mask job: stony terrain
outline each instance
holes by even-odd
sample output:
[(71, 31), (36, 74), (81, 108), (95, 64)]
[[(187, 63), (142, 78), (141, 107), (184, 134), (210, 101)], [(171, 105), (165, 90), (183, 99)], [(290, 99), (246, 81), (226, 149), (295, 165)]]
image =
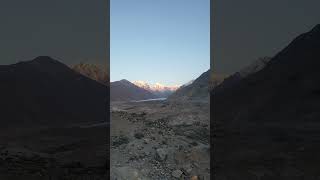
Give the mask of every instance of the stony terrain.
[(150, 101), (148, 102), (133, 102), (121, 103), (119, 102), (111, 104), (111, 157), (110, 167), (111, 179), (182, 179), (210, 179), (210, 173), (209, 116), (209, 106), (208, 102), (186, 102), (182, 103), (162, 101)]
[(106, 141), (107, 137), (106, 126), (87, 127), (85, 126), (61, 127), (29, 127), (20, 128), (10, 128), (10, 130), (2, 129), (0, 135), (0, 179), (7, 179), (18, 180), (22, 179), (43, 180), (69, 180), (76, 179), (101, 180), (107, 178), (107, 159), (108, 151)]
[(0, 65), (0, 85), (1, 83), (0, 104), (1, 123), (0, 132), (0, 180), (13, 180), (28, 179), (35, 180), (39, 179), (44, 180), (48, 179), (55, 180), (89, 179), (91, 180), (106, 179), (108, 174), (107, 170), (108, 152), (108, 143), (106, 122), (109, 116), (106, 112), (109, 103), (108, 99), (109, 89), (104, 85), (78, 73), (59, 61), (47, 56), (40, 56), (30, 61), (24, 61), (10, 65)]

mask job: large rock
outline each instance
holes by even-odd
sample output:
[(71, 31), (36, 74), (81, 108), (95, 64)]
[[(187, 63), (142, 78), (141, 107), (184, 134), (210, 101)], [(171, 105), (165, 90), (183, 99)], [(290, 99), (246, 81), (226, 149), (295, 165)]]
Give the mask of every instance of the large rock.
[(156, 159), (159, 161), (165, 161), (167, 159), (168, 151), (166, 149), (160, 148), (156, 150)]
[(183, 173), (181, 170), (176, 170), (172, 172), (172, 176), (176, 178), (180, 178)]

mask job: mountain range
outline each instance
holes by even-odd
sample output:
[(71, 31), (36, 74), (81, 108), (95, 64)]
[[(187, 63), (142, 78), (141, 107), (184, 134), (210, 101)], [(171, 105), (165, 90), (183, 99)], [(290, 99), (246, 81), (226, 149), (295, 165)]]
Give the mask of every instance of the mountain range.
[[(251, 167), (268, 167), (267, 163), (277, 164), (275, 155), (283, 154), (280, 161), (284, 164), (295, 164), (294, 168), (302, 172), (309, 172), (310, 167), (320, 158), (315, 148), (319, 148), (315, 142), (319, 141), (319, 137), (320, 99), (320, 25), (316, 25), (312, 30), (297, 37), (285, 48), (261, 66), (251, 73), (238, 73), (230, 77), (223, 82), (215, 89), (211, 90), (211, 114), (214, 120), (211, 127), (212, 137), (215, 144), (215, 150), (213, 155), (215, 157), (215, 164), (220, 164), (219, 170), (217, 170), (218, 176), (228, 172), (234, 172), (234, 175), (229, 179), (235, 179), (239, 178), (239, 167), (248, 168), (248, 162), (252, 162)], [(279, 167), (276, 173), (279, 177), (284, 177), (285, 169)], [(297, 146), (304, 144), (304, 150), (296, 150)], [(313, 154), (312, 159), (306, 158), (309, 154)], [(267, 168), (260, 173), (267, 173)], [(310, 147), (306, 145), (312, 142)], [(278, 179), (276, 178), (270, 177), (270, 179)], [(243, 179), (251, 179), (247, 177)]]
[(152, 84), (150, 84), (144, 81), (133, 81), (133, 84), (150, 92), (157, 96), (159, 98), (166, 98), (178, 89), (179, 87), (178, 85), (174, 86), (166, 86), (162, 84), (158, 83)]
[(149, 91), (134, 84), (127, 80), (123, 79), (123, 80), (112, 82), (110, 84), (110, 100), (113, 101), (126, 101), (141, 100), (158, 98), (158, 96)]
[(62, 123), (66, 124), (70, 123), (89, 122), (105, 122), (107, 117), (106, 112), (108, 100), (108, 90), (106, 86), (75, 71), (58, 61), (46, 56), (40, 56), (32, 60), (25, 61), (10, 65), (0, 65), (0, 81), (1, 87), (0, 100), (0, 109), (2, 125), (4, 126), (12, 124), (27, 125), (33, 125)]
[[(223, 87), (220, 91), (213, 90), (213, 95), (215, 99), (214, 103), (219, 103), (219, 108), (227, 108), (231, 111), (236, 110), (239, 114), (240, 106), (246, 107), (246, 111), (253, 112), (258, 112), (252, 117), (248, 117), (246, 112), (246, 120), (250, 121), (251, 118), (260, 116), (253, 119), (262, 119), (259, 114), (264, 113), (263, 119), (267, 119), (267, 117), (278, 117), (276, 118), (271, 118), (272, 121), (281, 120), (280, 122), (287, 120), (293, 121), (301, 118), (308, 112), (312, 112), (316, 101), (310, 97), (317, 98), (318, 94), (320, 78), (318, 69), (320, 65), (319, 56), (320, 58), (320, 24), (310, 31), (299, 36), (295, 39), (284, 49), (266, 63), (263, 68), (258, 71), (245, 76), (239, 76), (237, 83), (230, 83), (227, 79), (216, 88)], [(287, 114), (290, 110), (295, 113)], [(307, 106), (310, 110), (304, 110)], [(238, 119), (241, 119), (240, 114)], [(232, 115), (229, 113), (225, 115)], [(264, 114), (268, 112), (270, 114)]]

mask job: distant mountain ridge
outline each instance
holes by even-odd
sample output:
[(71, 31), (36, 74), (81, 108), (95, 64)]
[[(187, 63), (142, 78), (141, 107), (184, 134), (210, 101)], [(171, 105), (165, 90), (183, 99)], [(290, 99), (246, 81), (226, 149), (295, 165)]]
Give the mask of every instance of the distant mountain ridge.
[(110, 84), (110, 100), (113, 101), (126, 101), (141, 100), (158, 98), (158, 96), (149, 91), (134, 84), (127, 80), (123, 79), (123, 80), (112, 82)]
[[(312, 30), (297, 37), (285, 48), (268, 61), (263, 68), (256, 72), (242, 78), (236, 79), (235, 83), (231, 83), (226, 80), (220, 85), (223, 89), (211, 91), (214, 98), (215, 110), (216, 119), (229, 126), (249, 125), (249, 122), (276, 122), (284, 126), (288, 122), (302, 123), (305, 121), (316, 121), (319, 116), (318, 101), (320, 89), (319, 85), (320, 81), (320, 25), (316, 25)], [(237, 120), (232, 121), (233, 117), (230, 117), (237, 112)], [(227, 108), (229, 113), (224, 113)]]
[(234, 85), (238, 83), (242, 79), (252, 74), (256, 73), (260, 71), (268, 64), (271, 59), (270, 57), (261, 57), (263, 58), (259, 58), (247, 66), (243, 68), (239, 71), (229, 76), (224, 78), (223, 81), (220, 82), (215, 85), (212, 89), (212, 90), (217, 91), (221, 91), (224, 89)]
[(162, 84), (158, 83), (152, 84), (150, 84), (144, 81), (139, 80), (137, 81), (133, 81), (132, 83), (139, 87), (144, 89), (154, 94), (160, 98), (165, 98), (167, 97), (177, 90), (180, 86), (176, 85), (177, 86), (166, 86)]
[(195, 79), (191, 80), (188, 82), (179, 87), (180, 88), (188, 86), (192, 84), (195, 80), (193, 80)]

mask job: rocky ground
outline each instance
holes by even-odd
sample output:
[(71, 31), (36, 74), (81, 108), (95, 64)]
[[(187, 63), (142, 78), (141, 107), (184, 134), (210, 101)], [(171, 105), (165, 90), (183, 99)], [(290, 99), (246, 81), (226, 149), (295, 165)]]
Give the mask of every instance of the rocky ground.
[(201, 179), (210, 179), (210, 150), (209, 139), (210, 135), (209, 130), (209, 106), (208, 102), (186, 102), (182, 103), (162, 101), (151, 101), (147, 102), (111, 103), (111, 144), (110, 171), (112, 180), (139, 179), (190, 179), (194, 180)]
[(235, 179), (244, 180), (254, 180), (258, 179), (263, 180), (315, 180), (320, 178), (319, 165), (320, 157), (319, 153), (320, 147), (319, 125), (314, 124), (310, 126), (303, 125), (291, 124), (291, 128), (287, 127), (285, 128), (278, 126), (265, 126), (264, 128), (258, 127), (254, 128), (250, 131), (248, 130), (244, 132), (222, 133), (222, 132), (214, 134), (213, 140), (216, 147), (214, 153), (215, 159), (214, 163), (215, 179), (220, 180), (231, 180)]
[(87, 180), (97, 180), (108, 178), (107, 170), (107, 136), (106, 127), (102, 126), (86, 127), (87, 126), (76, 126), (72, 127), (54, 127), (47, 128), (43, 127), (13, 128), (3, 129), (0, 134), (1, 143), (0, 144), (0, 179), (13, 180), (27, 179), (38, 180), (71, 180), (76, 179)]

